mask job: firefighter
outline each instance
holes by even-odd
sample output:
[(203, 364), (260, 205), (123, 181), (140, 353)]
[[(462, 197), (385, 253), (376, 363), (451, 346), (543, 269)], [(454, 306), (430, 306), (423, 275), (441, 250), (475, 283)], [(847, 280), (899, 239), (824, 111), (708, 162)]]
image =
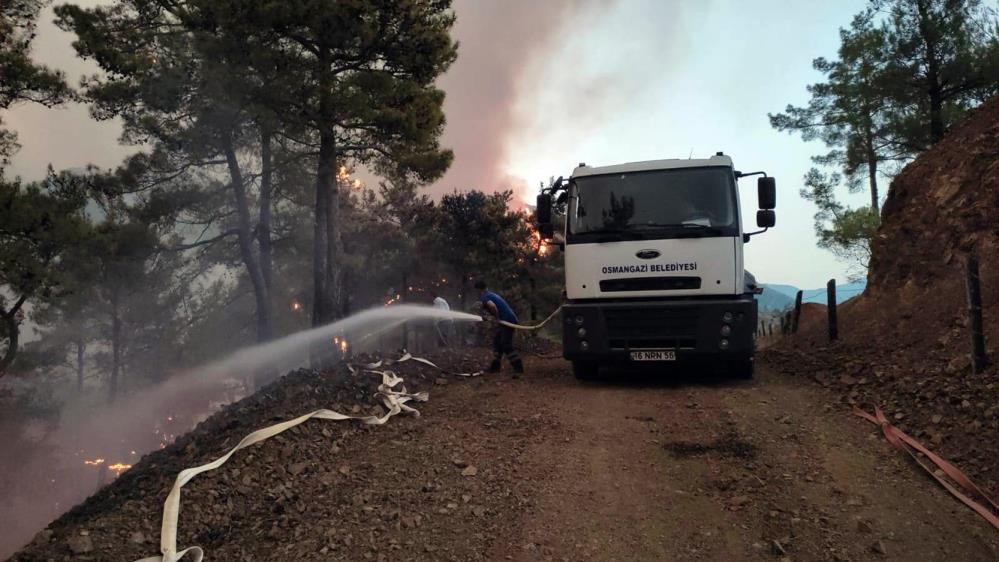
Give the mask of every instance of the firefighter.
[[(513, 346), (514, 328), (497, 323), (493, 341), (494, 358), (487, 372), (496, 372), (500, 371), (502, 358), (505, 354), (514, 370), (514, 377), (518, 378), (524, 371), (523, 361)], [(498, 320), (514, 324), (518, 323), (518, 317), (508, 303), (500, 296), (489, 290), (485, 282), (480, 280), (475, 283), (475, 288), (480, 291), (480, 304), (485, 311)]]

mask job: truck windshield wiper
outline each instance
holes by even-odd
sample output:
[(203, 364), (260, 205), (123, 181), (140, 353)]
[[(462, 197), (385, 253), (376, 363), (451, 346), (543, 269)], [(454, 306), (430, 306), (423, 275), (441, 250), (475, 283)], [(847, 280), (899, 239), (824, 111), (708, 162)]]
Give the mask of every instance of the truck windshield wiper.
[(643, 224), (639, 224), (633, 225), (633, 228), (638, 228), (642, 229), (649, 228), (674, 228), (697, 229), (717, 229), (718, 227), (696, 223), (647, 223)]

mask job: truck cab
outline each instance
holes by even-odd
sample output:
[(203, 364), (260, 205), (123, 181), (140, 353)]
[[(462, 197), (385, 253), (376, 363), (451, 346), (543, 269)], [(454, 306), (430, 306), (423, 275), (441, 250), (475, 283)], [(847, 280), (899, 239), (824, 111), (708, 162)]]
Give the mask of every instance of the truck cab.
[[(554, 236), (551, 220), (553, 200), (565, 209), (565, 302), (562, 308), (563, 354), (579, 378), (592, 378), (604, 364), (704, 363), (745, 379), (752, 376), (757, 319), (756, 286), (744, 270), (743, 244), (774, 225), (775, 182), (763, 172), (737, 173), (730, 157), (720, 153), (706, 159), (658, 160), (599, 167), (577, 166), (567, 182), (559, 181), (538, 196), (538, 226), (544, 238)], [(759, 210), (756, 221), (763, 230), (747, 234), (741, 221), (738, 179), (751, 175), (762, 175), (758, 181)]]

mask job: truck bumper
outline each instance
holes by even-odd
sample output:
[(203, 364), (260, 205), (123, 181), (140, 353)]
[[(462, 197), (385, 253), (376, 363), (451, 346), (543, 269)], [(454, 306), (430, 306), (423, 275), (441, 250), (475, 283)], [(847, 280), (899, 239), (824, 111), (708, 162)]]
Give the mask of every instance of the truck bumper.
[(757, 317), (757, 304), (750, 294), (726, 299), (699, 300), (574, 303), (564, 305), (562, 309), (563, 341), (563, 354), (566, 359), (574, 361), (596, 361), (604, 364), (630, 362), (632, 351), (662, 350), (675, 352), (677, 362), (694, 362), (700, 360), (734, 360), (751, 358), (754, 352)]

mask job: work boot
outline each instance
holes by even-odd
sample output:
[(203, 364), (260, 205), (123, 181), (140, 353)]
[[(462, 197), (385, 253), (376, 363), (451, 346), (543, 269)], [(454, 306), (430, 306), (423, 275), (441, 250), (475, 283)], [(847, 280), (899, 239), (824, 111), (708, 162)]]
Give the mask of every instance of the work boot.
[(512, 360), (511, 363), (513, 367), (514, 373), (514, 378), (519, 378), (524, 372), (524, 366), (522, 360), (518, 358), (519, 359)]

